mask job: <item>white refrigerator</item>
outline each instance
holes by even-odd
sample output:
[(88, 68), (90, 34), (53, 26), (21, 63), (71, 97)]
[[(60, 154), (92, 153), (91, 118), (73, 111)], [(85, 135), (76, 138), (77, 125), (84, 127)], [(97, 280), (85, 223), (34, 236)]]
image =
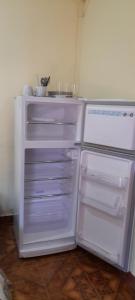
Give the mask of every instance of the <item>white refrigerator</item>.
[(96, 101), (87, 101), (68, 98), (17, 97), (15, 101), (15, 214), (15, 231), (20, 257), (29, 257), (50, 254), (74, 249), (78, 245), (83, 248), (127, 272), (130, 262), (133, 218), (134, 212), (134, 201), (135, 157), (135, 107), (124, 102), (112, 104)]

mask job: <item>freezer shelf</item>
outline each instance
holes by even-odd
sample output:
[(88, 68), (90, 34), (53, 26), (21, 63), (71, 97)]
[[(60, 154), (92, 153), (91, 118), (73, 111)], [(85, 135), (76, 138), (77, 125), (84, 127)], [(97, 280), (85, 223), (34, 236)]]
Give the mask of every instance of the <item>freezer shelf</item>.
[(50, 140), (57, 141), (61, 140), (65, 141), (70, 140), (75, 140), (76, 138), (76, 126), (71, 124), (65, 125), (51, 124), (47, 124), (41, 123), (43, 124), (37, 123), (29, 123), (28, 125), (27, 123), (26, 129), (27, 135), (26, 133), (27, 139), (28, 140), (45, 140), (52, 141)]

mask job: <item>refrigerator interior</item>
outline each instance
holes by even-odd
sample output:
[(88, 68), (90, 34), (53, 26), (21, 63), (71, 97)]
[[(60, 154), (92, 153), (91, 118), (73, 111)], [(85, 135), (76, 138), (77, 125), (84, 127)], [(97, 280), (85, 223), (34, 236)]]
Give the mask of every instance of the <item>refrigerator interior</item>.
[(26, 105), (26, 139), (29, 140), (48, 140), (48, 141), (52, 140), (54, 141), (61, 140), (65, 141), (70, 140), (75, 140), (76, 138), (78, 124), (79, 120), (79, 116), (82, 109), (82, 105), (77, 105), (74, 103), (67, 103), (69, 102), (60, 103), (48, 102), (44, 103), (40, 102), (30, 103)]
[(25, 166), (24, 203), (24, 234), (23, 238), (24, 244), (44, 240), (54, 240), (60, 238), (65, 238), (75, 234), (76, 204), (77, 199), (76, 195), (77, 191), (77, 167), (79, 155), (79, 149), (61, 149), (25, 149)]
[(127, 245), (127, 236), (130, 213), (131, 205), (131, 201), (133, 172), (133, 162), (129, 160), (107, 155), (105, 155), (84, 150), (81, 157), (81, 166), (79, 190), (79, 203), (77, 231), (77, 242), (81, 245), (119, 266), (124, 267), (126, 257)]

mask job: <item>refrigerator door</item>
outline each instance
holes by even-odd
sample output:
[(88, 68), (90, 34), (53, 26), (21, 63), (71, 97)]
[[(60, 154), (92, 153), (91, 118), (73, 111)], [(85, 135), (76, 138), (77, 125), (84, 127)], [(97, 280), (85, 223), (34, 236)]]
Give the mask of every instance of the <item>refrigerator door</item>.
[[(135, 150), (135, 107), (129, 106), (123, 106), (125, 107), (119, 106), (97, 105), (87, 105), (86, 108), (84, 127), (84, 136), (83, 140), (85, 143), (89, 143), (108, 146), (124, 149), (131, 150)], [(126, 135), (122, 134), (125, 132), (129, 133)]]
[(127, 267), (127, 252), (129, 244), (128, 237), (129, 239), (129, 223), (131, 207), (131, 202), (134, 168), (134, 163), (129, 160), (103, 154), (95, 153), (91, 151), (83, 150), (81, 157), (81, 166), (79, 188), (79, 203), (77, 221), (77, 244), (98, 255), (110, 262), (124, 269)]

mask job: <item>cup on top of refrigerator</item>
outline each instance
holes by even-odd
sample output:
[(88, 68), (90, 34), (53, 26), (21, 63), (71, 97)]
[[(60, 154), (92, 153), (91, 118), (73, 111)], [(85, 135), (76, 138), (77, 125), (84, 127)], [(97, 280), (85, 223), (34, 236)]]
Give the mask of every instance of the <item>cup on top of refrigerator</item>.
[(35, 96), (40, 97), (45, 97), (47, 93), (47, 87), (50, 81), (50, 76), (48, 77), (43, 77), (43, 75), (40, 79), (39, 76), (37, 76), (37, 80), (38, 84), (35, 89)]
[(26, 84), (25, 84), (23, 88), (23, 96), (33, 96), (33, 89), (30, 85)]
[(46, 92), (47, 88), (46, 86), (37, 86), (35, 89), (35, 96), (38, 97), (45, 97), (46, 96)]

